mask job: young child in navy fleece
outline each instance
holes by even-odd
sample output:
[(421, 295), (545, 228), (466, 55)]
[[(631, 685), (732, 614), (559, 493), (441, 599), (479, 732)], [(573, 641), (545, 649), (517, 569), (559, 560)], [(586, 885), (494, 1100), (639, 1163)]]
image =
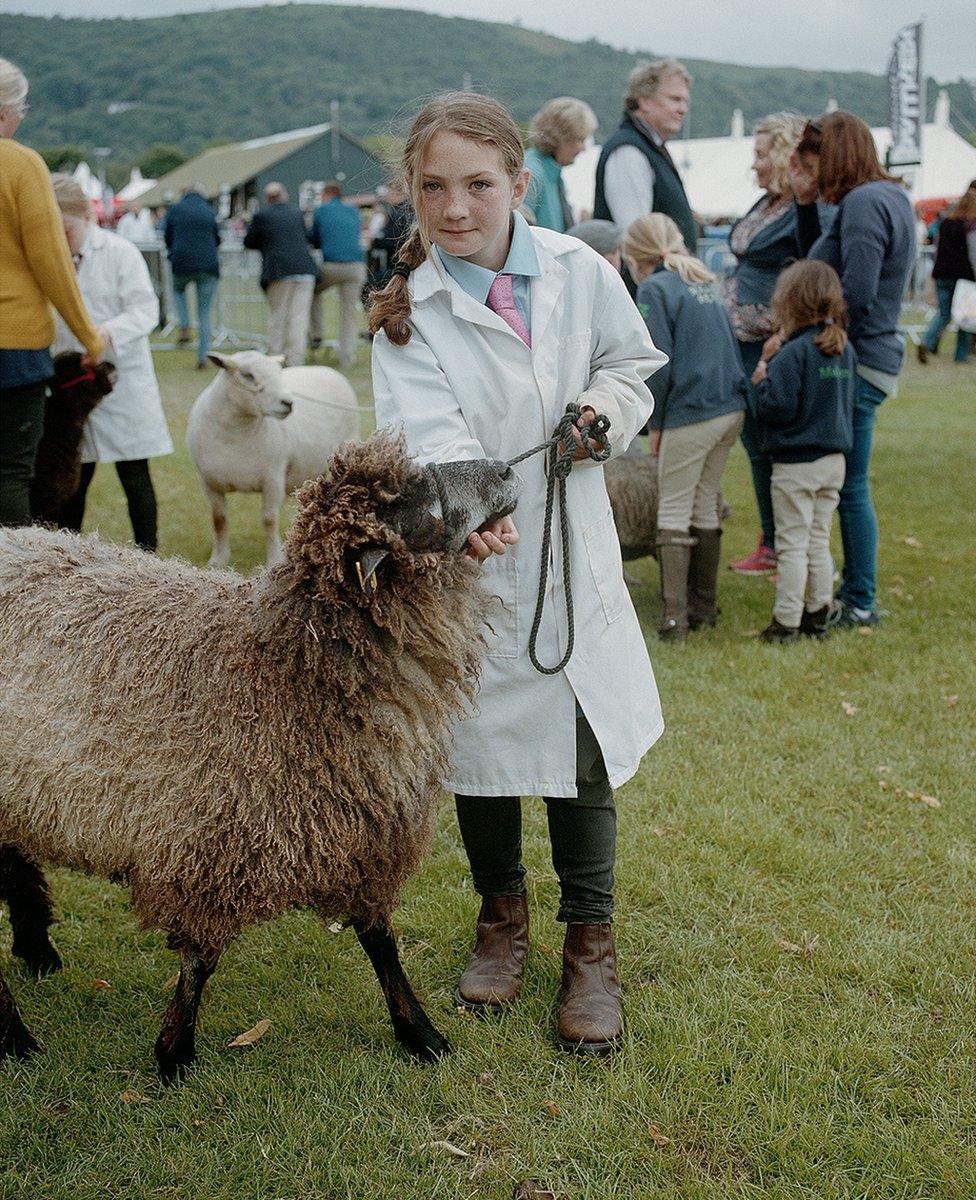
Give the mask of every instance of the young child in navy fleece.
[(787, 341), (771, 361), (757, 368), (757, 419), (762, 447), (773, 463), (771, 486), (779, 575), (772, 621), (759, 637), (766, 642), (794, 642), (802, 632), (821, 639), (827, 636), (827, 622), (832, 600), (833, 566), (829, 545), (831, 522), (845, 478), (845, 455), (853, 444), (853, 407), (856, 390), (856, 360), (846, 334), (846, 309), (839, 277), (832, 267), (817, 260), (803, 260), (784, 270), (773, 297), (773, 310)]

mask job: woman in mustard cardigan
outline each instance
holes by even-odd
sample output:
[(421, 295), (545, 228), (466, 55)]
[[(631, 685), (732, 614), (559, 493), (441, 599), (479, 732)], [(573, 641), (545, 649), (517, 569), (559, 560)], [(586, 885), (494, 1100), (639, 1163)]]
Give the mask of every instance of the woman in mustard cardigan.
[(56, 330), (50, 306), (56, 308), (94, 362), (101, 356), (104, 341), (90, 319), (80, 293), (47, 168), (37, 153), (11, 140), (26, 111), (27, 80), (14, 64), (0, 57), (0, 525), (24, 525), (30, 522), (29, 488), (37, 445), (42, 432), (47, 383), (54, 373), (49, 351)]

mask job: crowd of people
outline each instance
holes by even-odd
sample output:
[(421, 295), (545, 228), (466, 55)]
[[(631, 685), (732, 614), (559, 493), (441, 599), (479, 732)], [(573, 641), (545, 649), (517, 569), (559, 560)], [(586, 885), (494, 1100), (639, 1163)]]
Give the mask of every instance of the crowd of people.
[[(477, 715), (460, 725), (449, 779), (480, 905), (472, 956), (454, 991), (460, 1007), (495, 1012), (518, 998), (529, 937), (519, 797), (544, 796), (566, 937), (557, 1028), (565, 1049), (601, 1054), (618, 1045), (624, 1019), (613, 939), (616, 788), (631, 776), (664, 727), (646, 645), (627, 591), (602, 472), (591, 460), (583, 432), (606, 415), (612, 452), (656, 455), (662, 640), (678, 641), (717, 622), (725, 463), (738, 437), (749, 456), (761, 534), (755, 552), (730, 566), (743, 574), (778, 572), (775, 602), (762, 640), (779, 643), (877, 623), (877, 525), (868, 481), (877, 410), (897, 390), (904, 354), (899, 311), (915, 255), (915, 219), (906, 190), (880, 164), (868, 126), (851, 113), (771, 114), (756, 128), (754, 169), (761, 196), (730, 232), (736, 267), (722, 288), (697, 255), (695, 218), (667, 143), (682, 128), (693, 80), (680, 62), (668, 59), (635, 68), (627, 84), (621, 121), (600, 152), (593, 219), (575, 226), (560, 175), (596, 129), (592, 109), (570, 96), (551, 101), (530, 121), (527, 152), (512, 114), (488, 96), (457, 92), (430, 100), (417, 114), (403, 149), (402, 186), (375, 236), (385, 251), (368, 298), (377, 424), (401, 424), (410, 450), (422, 462), (485, 457), (504, 461), (546, 438), (568, 403), (580, 406), (566, 498), (576, 626), (586, 632), (563, 669), (537, 670), (526, 650), (542, 568), (546, 480), (541, 458), (526, 464), (519, 510), (472, 533), (467, 550), (504, 604), (489, 636)], [(30, 521), (27, 486), (42, 423), (51, 347), (80, 346), (90, 363), (109, 353), (120, 368), (116, 392), (88, 423), (82, 486), (64, 522), (78, 529), (95, 462), (114, 462), (128, 499), (136, 543), (155, 548), (155, 506), (147, 459), (171, 450), (146, 340), (159, 315), (142, 259), (124, 237), (96, 230), (68, 179), (51, 181), (39, 157), (12, 139), (26, 108), (27, 83), (12, 64), (0, 61), (0, 222), (3, 226), (0, 364), (4, 424), (0, 523)], [(340, 364), (355, 359), (358, 302), (366, 282), (358, 213), (330, 183), (309, 224), (281, 184), (270, 184), (243, 240), (260, 254), (269, 314), (269, 351), (296, 365), (321, 333), (321, 292), (335, 286), (341, 295)], [(190, 335), (184, 293), (194, 285), (200, 319), (198, 362), (205, 362), (220, 233), (201, 188), (191, 188), (169, 212), (164, 228), (184, 335)], [(973, 277), (975, 190), (943, 222), (936, 278), (941, 307), (923, 345), (934, 354), (951, 280)], [(532, 628), (540, 660), (556, 663), (567, 646), (558, 606), (547, 606)], [(838, 509), (844, 554), (840, 590), (834, 598), (829, 529)], [(550, 549), (557, 580), (562, 549)]]

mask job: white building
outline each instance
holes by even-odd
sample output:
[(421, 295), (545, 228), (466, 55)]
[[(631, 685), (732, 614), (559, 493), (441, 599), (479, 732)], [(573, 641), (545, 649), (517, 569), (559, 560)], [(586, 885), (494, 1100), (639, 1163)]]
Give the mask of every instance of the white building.
[[(742, 216), (760, 195), (752, 173), (753, 138), (744, 131), (740, 114), (732, 121), (733, 135), (724, 137), (670, 141), (669, 149), (682, 177), (691, 206), (696, 215), (706, 221)], [(958, 197), (976, 175), (976, 148), (954, 131), (950, 126), (948, 95), (941, 91), (932, 123), (924, 125), (922, 145), (923, 163), (914, 172), (911, 189), (913, 200)], [(593, 212), (595, 176), (600, 146), (587, 148), (563, 174), (569, 201), (578, 216)], [(871, 130), (882, 161), (891, 141), (890, 129), (886, 127)], [(909, 169), (894, 172), (909, 177)]]

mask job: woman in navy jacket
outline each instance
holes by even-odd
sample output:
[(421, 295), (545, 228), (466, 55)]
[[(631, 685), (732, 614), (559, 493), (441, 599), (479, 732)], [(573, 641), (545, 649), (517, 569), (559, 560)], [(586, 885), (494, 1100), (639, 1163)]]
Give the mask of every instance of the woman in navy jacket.
[[(846, 476), (838, 507), (844, 554), (841, 584), (834, 613), (835, 624), (848, 627), (877, 625), (879, 618), (875, 608), (878, 528), (869, 485), (869, 467), (877, 408), (887, 397), (895, 395), (904, 358), (904, 338), (899, 331), (900, 309), (916, 253), (915, 216), (906, 189), (881, 166), (870, 128), (855, 115), (837, 110), (808, 123), (793, 157), (791, 177), (798, 204), (798, 224), (803, 252), (832, 266), (839, 274), (849, 316), (849, 337), (857, 358), (858, 389), (854, 407), (853, 448), (847, 456)], [(817, 195), (838, 206), (833, 221), (823, 227), (815, 202)]]

